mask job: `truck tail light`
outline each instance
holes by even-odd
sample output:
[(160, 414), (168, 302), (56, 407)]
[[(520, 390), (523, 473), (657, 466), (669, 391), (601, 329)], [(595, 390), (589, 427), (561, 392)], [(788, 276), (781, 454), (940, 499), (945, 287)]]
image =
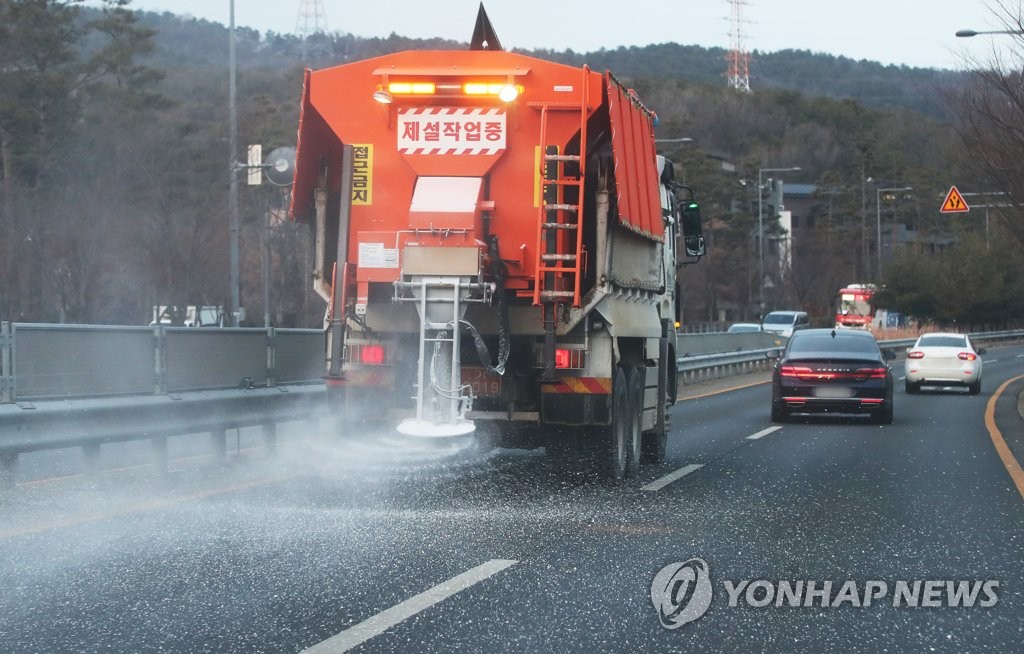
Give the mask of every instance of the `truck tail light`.
[(977, 355), (972, 352), (960, 352), (957, 357), (961, 360), (969, 361), (973, 361), (977, 359)]
[(345, 354), (343, 361), (347, 363), (352, 363), (366, 365), (389, 365), (390, 352), (386, 344), (380, 343), (347, 343), (345, 347)]
[(568, 368), (570, 361), (570, 350), (560, 348), (555, 350), (555, 367), (558, 369)]
[(384, 361), (384, 346), (377, 344), (379, 345), (366, 345), (361, 348), (360, 357), (360, 362), (369, 365), (381, 365)]
[(908, 352), (907, 357), (909, 359), (920, 359), (924, 358), (924, 351), (914, 351)]
[[(586, 358), (586, 351), (581, 349), (568, 347), (556, 347), (554, 355), (555, 369), (579, 370), (585, 368)], [(537, 346), (535, 349), (535, 367), (539, 368), (543, 368), (546, 360), (542, 346)]]

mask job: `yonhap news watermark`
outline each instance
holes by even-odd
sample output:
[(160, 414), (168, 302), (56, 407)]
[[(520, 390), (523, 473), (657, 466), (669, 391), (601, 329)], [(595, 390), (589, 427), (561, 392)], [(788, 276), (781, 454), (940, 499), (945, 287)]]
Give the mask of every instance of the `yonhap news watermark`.
[[(991, 608), (999, 602), (999, 580), (934, 579), (816, 580), (724, 579), (718, 584), (723, 593), (718, 600), (731, 608), (743, 607), (758, 608), (778, 607), (788, 609), (811, 608), (866, 608), (882, 605), (901, 608)], [(709, 564), (701, 558), (692, 558), (686, 561), (669, 564), (656, 573), (651, 585), (650, 597), (662, 625), (669, 629), (676, 629), (703, 616), (715, 600), (715, 585)]]

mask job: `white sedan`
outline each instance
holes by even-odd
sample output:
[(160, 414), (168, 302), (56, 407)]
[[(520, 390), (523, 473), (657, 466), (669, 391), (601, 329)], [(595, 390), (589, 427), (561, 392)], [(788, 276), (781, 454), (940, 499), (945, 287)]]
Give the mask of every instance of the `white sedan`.
[(967, 335), (952, 333), (931, 333), (921, 335), (913, 347), (908, 349), (905, 364), (905, 392), (910, 393), (918, 393), (923, 385), (947, 386), (951, 385), (966, 386), (970, 394), (975, 395), (980, 393), (983, 363), (980, 355), (986, 353), (984, 348), (974, 348)]

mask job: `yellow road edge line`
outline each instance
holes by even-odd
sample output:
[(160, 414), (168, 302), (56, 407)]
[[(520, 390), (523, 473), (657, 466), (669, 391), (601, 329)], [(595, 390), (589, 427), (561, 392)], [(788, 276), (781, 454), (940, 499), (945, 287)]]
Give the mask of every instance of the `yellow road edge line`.
[(685, 397), (677, 395), (676, 402), (700, 399), (720, 394), (748, 388), (755, 386), (771, 383), (771, 379), (770, 379), (743, 385), (726, 388), (694, 396), (689, 396)]
[[(66, 480), (87, 477), (87, 472), (77, 472), (57, 476), (16, 482), (17, 487), (33, 487)], [(140, 463), (99, 470), (97, 474), (103, 475), (141, 470), (154, 467), (154, 463)], [(168, 465), (200, 460), (211, 459), (215, 457), (216, 453), (205, 453), (178, 457), (168, 461)], [(228, 457), (243, 454), (247, 454), (265, 449), (261, 446), (252, 446), (229, 452)]]
[(985, 425), (1001, 460), (1020, 494), (1024, 499), (1024, 470), (1014, 456), (997, 426), (994, 418), (996, 402), (1007, 387), (1012, 383), (1024, 377), (1022, 375), (1010, 379), (1003, 383), (992, 396), (987, 404), (984, 419)]
[(57, 529), (72, 527), (108, 519), (123, 517), (129, 515), (167, 508), (197, 500), (224, 494), (228, 494), (299, 478), (303, 475), (296, 474), (277, 478), (252, 481), (198, 492), (178, 497), (151, 501), (106, 512), (86, 515), (54, 522), (23, 526), (0, 532), (0, 539), (36, 534)]

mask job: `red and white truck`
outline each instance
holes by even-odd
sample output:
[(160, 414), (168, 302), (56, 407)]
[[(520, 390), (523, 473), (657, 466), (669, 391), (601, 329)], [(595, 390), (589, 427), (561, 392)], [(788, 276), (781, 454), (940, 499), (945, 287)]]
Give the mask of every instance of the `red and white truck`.
[(443, 439), (484, 432), (505, 437), (524, 437), (570, 459), (586, 447), (611, 479), (635, 475), (642, 459), (660, 461), (664, 456), (668, 425), (667, 412), (675, 397), (675, 329), (679, 266), (698, 260), (705, 250), (699, 210), (692, 192), (674, 181), (672, 163), (657, 155), (653, 135), (656, 115), (612, 75), (501, 50), (481, 8), (471, 49), (464, 51), (408, 51), (305, 73), (291, 210), (292, 218), (313, 223), (316, 235), (314, 285), (330, 305), (326, 329), (328, 401), (345, 426), (383, 419), (408, 436)]
[(867, 329), (872, 326), (876, 316), (876, 309), (872, 301), (873, 297), (877, 290), (876, 286), (872, 284), (850, 284), (839, 290), (836, 297), (835, 328), (846, 328)]

